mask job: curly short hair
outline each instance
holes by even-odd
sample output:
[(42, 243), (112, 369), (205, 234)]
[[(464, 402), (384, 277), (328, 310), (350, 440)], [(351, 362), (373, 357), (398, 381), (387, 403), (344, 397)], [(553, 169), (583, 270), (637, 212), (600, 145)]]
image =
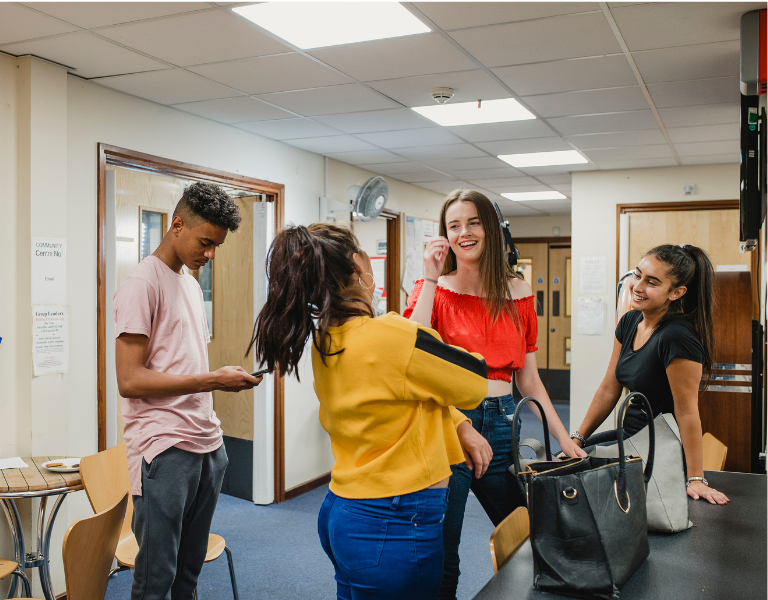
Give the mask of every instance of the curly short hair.
[(235, 201), (229, 197), (223, 188), (214, 184), (197, 182), (187, 186), (174, 211), (173, 216), (180, 216), (193, 226), (201, 220), (226, 229), (233, 232), (237, 230), (241, 221), (239, 209)]

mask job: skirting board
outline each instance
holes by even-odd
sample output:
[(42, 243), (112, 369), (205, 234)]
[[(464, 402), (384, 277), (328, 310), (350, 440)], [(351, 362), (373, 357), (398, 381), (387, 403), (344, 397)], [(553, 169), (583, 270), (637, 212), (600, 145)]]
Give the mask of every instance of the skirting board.
[(299, 496), (315, 489), (329, 482), (331, 478), (331, 474), (330, 472), (316, 478), (289, 489), (285, 491), (285, 499), (286, 501)]

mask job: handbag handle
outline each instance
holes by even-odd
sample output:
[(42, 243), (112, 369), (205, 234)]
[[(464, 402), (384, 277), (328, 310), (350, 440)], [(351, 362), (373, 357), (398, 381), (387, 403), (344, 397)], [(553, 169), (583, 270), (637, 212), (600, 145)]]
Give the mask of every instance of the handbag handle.
[(529, 402), (533, 402), (538, 408), (540, 412), (544, 433), (546, 456), (547, 461), (552, 461), (552, 456), (550, 446), (548, 423), (543, 409), (540, 403), (535, 399), (531, 397), (525, 397), (517, 404), (512, 421), (512, 442), (513, 464), (515, 471), (515, 475), (519, 474), (521, 470), (519, 451), (519, 445), (518, 432), (520, 420), (520, 410)]
[(652, 475), (655, 450), (655, 434), (653, 418), (653, 412), (647, 399), (641, 392), (633, 392), (628, 394), (623, 403), (620, 412), (621, 420), (617, 429), (619, 458), (620, 460), (620, 472), (618, 486), (619, 490), (622, 494), (626, 491), (625, 470), (624, 432), (623, 423), (625, 415), (630, 403), (635, 400), (640, 402), (643, 406), (647, 418), (649, 435), (649, 446), (648, 457), (644, 472), (644, 478), (646, 486)]

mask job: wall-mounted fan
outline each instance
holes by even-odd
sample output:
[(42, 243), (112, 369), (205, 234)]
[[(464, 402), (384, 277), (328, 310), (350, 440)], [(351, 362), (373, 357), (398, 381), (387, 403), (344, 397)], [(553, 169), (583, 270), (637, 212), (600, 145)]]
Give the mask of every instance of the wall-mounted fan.
[(376, 219), (381, 213), (388, 198), (388, 186), (383, 177), (375, 176), (366, 181), (362, 186), (355, 185), (349, 187), (347, 192), (352, 204), (340, 202), (331, 198), (320, 197), (320, 220), (336, 221), (335, 211), (345, 210), (353, 212), (356, 219), (363, 221), (370, 221)]

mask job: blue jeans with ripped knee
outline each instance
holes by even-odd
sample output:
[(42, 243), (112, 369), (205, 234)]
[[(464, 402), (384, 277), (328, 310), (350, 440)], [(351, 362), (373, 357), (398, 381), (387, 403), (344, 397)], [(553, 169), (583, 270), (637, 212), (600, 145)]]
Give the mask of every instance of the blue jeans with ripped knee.
[(375, 499), (345, 499), (328, 490), (318, 517), (318, 531), (322, 547), (334, 565), (338, 600), (400, 600), (409, 599), (436, 600), (440, 586), (443, 567), (443, 521), (447, 504), (448, 488), (425, 489), (403, 496)]

